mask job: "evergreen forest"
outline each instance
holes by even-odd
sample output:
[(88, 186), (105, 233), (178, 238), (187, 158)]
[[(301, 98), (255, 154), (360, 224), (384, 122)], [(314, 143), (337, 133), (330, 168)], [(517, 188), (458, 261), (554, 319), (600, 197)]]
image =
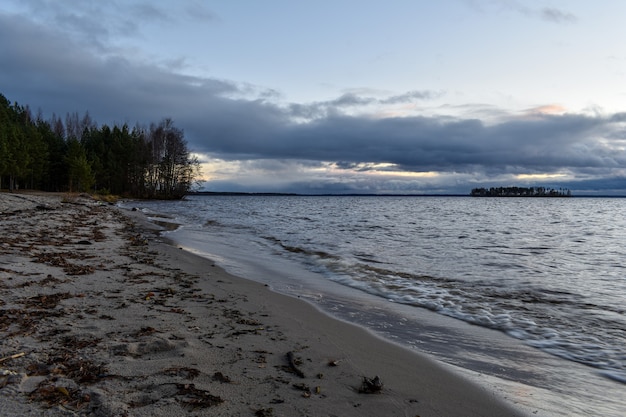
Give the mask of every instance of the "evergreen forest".
[(67, 114), (64, 119), (53, 114), (48, 120), (44, 120), (41, 111), (34, 117), (29, 107), (12, 103), (0, 93), (0, 189), (16, 190), (27, 189), (57, 192), (94, 192), (139, 198), (168, 199), (181, 199), (191, 188), (199, 176), (199, 161), (190, 153), (182, 130), (176, 127), (171, 119), (164, 119), (147, 127), (136, 126), (131, 129), (127, 124), (110, 126), (97, 124), (86, 111), (82, 117), (77, 113)]

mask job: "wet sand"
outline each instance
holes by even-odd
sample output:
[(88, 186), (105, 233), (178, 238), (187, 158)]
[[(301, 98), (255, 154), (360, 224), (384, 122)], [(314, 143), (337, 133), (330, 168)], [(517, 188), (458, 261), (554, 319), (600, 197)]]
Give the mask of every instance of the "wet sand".
[(493, 393), (471, 383), (431, 359), (381, 339), (363, 329), (329, 317), (302, 300), (279, 294), (256, 282), (229, 275), (209, 261), (168, 244), (158, 236), (158, 225), (148, 225), (138, 212), (125, 211), (78, 196), (0, 193), (0, 416), (34, 416), (89, 415), (100, 416), (173, 416), (177, 415), (262, 416), (521, 416)]

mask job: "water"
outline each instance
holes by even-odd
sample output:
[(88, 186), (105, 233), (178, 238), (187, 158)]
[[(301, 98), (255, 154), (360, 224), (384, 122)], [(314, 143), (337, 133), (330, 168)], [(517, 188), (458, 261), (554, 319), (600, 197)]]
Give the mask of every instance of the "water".
[[(266, 282), (277, 290), (305, 297), (333, 314), (369, 327), (388, 338), (427, 352), (501, 388), (503, 395), (540, 415), (626, 415), (626, 248), (626, 199), (575, 198), (567, 199), (517, 199), (442, 197), (333, 197), (193, 196), (179, 202), (141, 202), (147, 213), (164, 213), (183, 226), (167, 236), (191, 250), (214, 259), (233, 273)], [(424, 308), (437, 314), (424, 314)]]

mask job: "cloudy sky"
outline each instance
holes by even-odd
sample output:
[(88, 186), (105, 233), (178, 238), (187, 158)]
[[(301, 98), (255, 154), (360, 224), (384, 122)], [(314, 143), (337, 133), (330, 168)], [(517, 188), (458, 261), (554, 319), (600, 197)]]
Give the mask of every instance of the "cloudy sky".
[(626, 30), (626, 2), (615, 0), (458, 0), (426, 1), (407, 0), (227, 1), (198, 0), (3, 0), (0, 4), (0, 93), (47, 116), (87, 111), (100, 124), (157, 122), (171, 116), (203, 163), (204, 189), (215, 191), (276, 191), (313, 193), (468, 193), (472, 187), (510, 185), (568, 187), (576, 194), (626, 194)]

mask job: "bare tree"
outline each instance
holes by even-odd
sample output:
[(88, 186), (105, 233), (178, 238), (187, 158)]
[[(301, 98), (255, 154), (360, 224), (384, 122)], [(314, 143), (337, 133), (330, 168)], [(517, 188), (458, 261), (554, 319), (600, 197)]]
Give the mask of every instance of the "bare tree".
[(182, 130), (175, 127), (172, 119), (166, 118), (157, 125), (151, 124), (148, 139), (148, 148), (151, 158), (146, 173), (146, 184), (149, 197), (172, 199), (181, 198), (191, 188), (194, 179), (197, 175), (199, 164), (196, 158), (191, 157)]

